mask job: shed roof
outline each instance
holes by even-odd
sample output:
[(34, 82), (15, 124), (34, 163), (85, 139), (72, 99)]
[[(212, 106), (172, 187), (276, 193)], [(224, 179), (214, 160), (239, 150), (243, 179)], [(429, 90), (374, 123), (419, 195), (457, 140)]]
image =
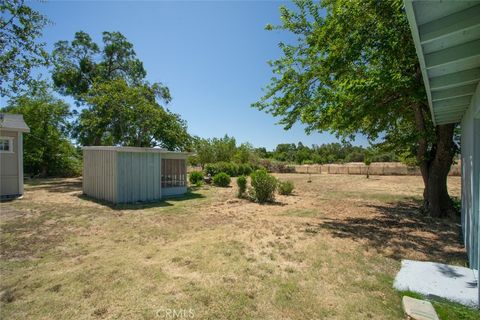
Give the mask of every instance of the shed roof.
[(86, 150), (106, 150), (120, 152), (129, 152), (152, 153), (173, 154), (184, 155), (192, 155), (195, 153), (189, 152), (172, 151), (160, 148), (156, 148), (136, 147), (132, 147), (112, 146), (86, 146), (81, 149)]
[(460, 122), (463, 115), (471, 103), (473, 95), (480, 80), (480, 1), (446, 1), (438, 0), (432, 1), (404, 0), (407, 15), (422, 73), (432, 117), (435, 124), (443, 124)]
[(30, 132), (29, 128), (26, 124), (23, 118), (23, 115), (19, 114), (0, 113), (0, 129), (16, 131), (25, 132)]

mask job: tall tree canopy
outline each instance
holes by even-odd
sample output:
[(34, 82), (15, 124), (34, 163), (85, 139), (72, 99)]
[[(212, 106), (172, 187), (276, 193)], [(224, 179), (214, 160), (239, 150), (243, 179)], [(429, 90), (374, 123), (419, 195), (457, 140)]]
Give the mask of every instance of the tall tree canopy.
[(36, 88), (9, 100), (8, 106), (1, 111), (6, 112), (22, 114), (26, 123), (30, 129), (30, 133), (24, 135), (24, 158), (25, 172), (34, 176), (75, 176), (81, 174), (81, 164), (76, 150), (70, 141), (69, 136), (71, 124), (70, 120), (72, 115), (67, 104), (61, 100), (54, 97), (48, 90), (44, 83), (40, 83), (41, 85)]
[(25, 5), (23, 0), (0, 0), (0, 96), (12, 96), (25, 86), (32, 83), (31, 70), (38, 66), (44, 66), (48, 64), (48, 55), (44, 48), (45, 44), (37, 40), (42, 34), (43, 27), (48, 23), (48, 20), (38, 12)]
[[(206, 163), (225, 162), (229, 162), (236, 158), (237, 149), (236, 145), (236, 141), (234, 137), (230, 137), (226, 135), (221, 138), (205, 139), (196, 137), (194, 143), (194, 148), (196, 155), (194, 160), (195, 164), (199, 164), (203, 167)], [(242, 155), (238, 155), (238, 157), (242, 158)]]
[(73, 42), (61, 41), (56, 43), (53, 53), (53, 65), (52, 77), (55, 86), (60, 93), (73, 97), (78, 105), (84, 106), (75, 127), (75, 136), (82, 145), (115, 145), (149, 147), (158, 146), (170, 149), (189, 149), (190, 139), (186, 129), (186, 123), (176, 114), (163, 107), (160, 103), (168, 104), (171, 100), (169, 89), (161, 83), (150, 83), (145, 79), (146, 73), (142, 62), (138, 59), (131, 43), (120, 32), (104, 32), (102, 49), (86, 32), (76, 32)]
[(113, 81), (95, 83), (88, 93), (83, 95), (88, 108), (82, 110), (78, 118), (74, 133), (81, 145), (98, 145), (102, 144), (111, 145), (150, 147), (158, 146), (172, 150), (177, 149), (188, 149), (190, 145), (190, 138), (188, 134), (185, 121), (181, 119), (179, 115), (170, 112), (161, 107), (155, 99), (162, 94), (160, 89), (153, 85), (143, 84), (135, 86), (129, 86), (124, 79), (111, 80)]
[(282, 118), (280, 122), (287, 130), (297, 121), (307, 124), (307, 131), (330, 131), (344, 137), (350, 137), (359, 132), (372, 139), (384, 138), (383, 146), (394, 149), (405, 158), (414, 157), (421, 169), (425, 185), (424, 208), (433, 215), (444, 216), (453, 212), (452, 203), (446, 187), (446, 179), (456, 148), (453, 139), (454, 125), (433, 126), (411, 34), (401, 0), (375, 1), (324, 0), (318, 3), (311, 1), (295, 1), (296, 8), (291, 10), (284, 7), (280, 9), (282, 25), (278, 26), (267, 25), (267, 29), (277, 29), (290, 32), (297, 36), (295, 43), (279, 43), (284, 55), (270, 64), (275, 75), (266, 89), (265, 96), (253, 106)]

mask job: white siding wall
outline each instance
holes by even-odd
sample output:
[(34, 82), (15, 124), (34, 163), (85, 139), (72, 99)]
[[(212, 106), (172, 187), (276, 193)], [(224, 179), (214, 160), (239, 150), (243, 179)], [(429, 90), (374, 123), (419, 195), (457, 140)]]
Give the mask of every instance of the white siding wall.
[(480, 264), (479, 257), (480, 229), (480, 211), (479, 207), (480, 195), (480, 190), (479, 186), (480, 180), (480, 85), (478, 85), (471, 105), (463, 117), (461, 125), (462, 129), (461, 142), (462, 164), (462, 226), (465, 244), (469, 258), (469, 264), (471, 268), (478, 269)]
[(115, 203), (117, 202), (117, 160), (116, 152), (112, 150), (83, 150), (83, 193), (94, 198)]
[[(23, 193), (23, 169), (21, 173), (22, 175), (20, 180), (20, 171), (19, 164), (23, 164), (21, 161), (23, 160), (22, 156), (19, 152), (19, 142), (18, 137), (19, 133), (15, 131), (5, 130), (0, 130), (0, 136), (8, 137), (13, 139), (13, 147), (12, 152), (6, 153), (0, 152), (0, 196), (15, 196), (19, 195)], [(19, 186), (19, 181), (22, 181), (22, 186)]]

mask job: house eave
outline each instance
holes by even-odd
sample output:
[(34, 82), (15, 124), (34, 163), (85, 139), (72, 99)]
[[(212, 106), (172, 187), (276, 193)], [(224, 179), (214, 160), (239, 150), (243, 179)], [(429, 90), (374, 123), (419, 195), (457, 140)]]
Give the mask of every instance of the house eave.
[(480, 1), (430, 1), (404, 0), (406, 14), (410, 27), (426, 91), (428, 103), (434, 125), (460, 122), (471, 101), (476, 88), (480, 80)]

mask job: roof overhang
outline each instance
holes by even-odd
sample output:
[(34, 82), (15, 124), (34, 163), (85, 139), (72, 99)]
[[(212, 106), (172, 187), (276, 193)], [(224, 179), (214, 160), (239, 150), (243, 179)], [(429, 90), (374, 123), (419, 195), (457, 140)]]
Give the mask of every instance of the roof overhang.
[(23, 115), (19, 114), (0, 113), (0, 130), (10, 131), (23, 132), (30, 132), (30, 130), (23, 118)]
[(471, 103), (473, 95), (480, 80), (480, 1), (452, 1), (432, 0), (428, 1), (414, 0), (404, 0), (406, 12), (419, 61), (426, 90), (433, 121), (437, 125), (460, 122), (463, 115)]

